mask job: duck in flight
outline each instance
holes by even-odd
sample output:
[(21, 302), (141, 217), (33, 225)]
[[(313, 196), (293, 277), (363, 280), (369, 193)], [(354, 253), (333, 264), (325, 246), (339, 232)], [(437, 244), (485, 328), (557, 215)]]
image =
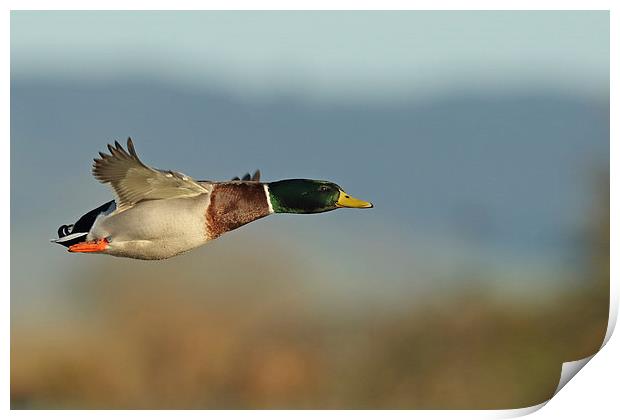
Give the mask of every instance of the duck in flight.
[(333, 182), (307, 179), (290, 179), (266, 183), (260, 182), (260, 172), (224, 182), (208, 181), (197, 181), (179, 172), (160, 170), (146, 165), (138, 158), (131, 138), (128, 138), (126, 151), (118, 142), (108, 146), (110, 154), (102, 153), (94, 161), (92, 172), (96, 179), (111, 186), (117, 198), (85, 214), (75, 224), (63, 225), (57, 230), (59, 238), (52, 241), (68, 248), (69, 252), (80, 253), (96, 253), (138, 259), (151, 260), (166, 259), (198, 247), (228, 232), (246, 224), (274, 213), (288, 213), (303, 214), (320, 213), (341, 208), (372, 208), (373, 204), (351, 197)]

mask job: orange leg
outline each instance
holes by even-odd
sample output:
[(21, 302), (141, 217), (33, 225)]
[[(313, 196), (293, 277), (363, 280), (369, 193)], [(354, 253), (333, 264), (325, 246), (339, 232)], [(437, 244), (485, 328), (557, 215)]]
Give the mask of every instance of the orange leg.
[(99, 252), (105, 250), (108, 246), (108, 240), (104, 238), (94, 241), (83, 242), (72, 245), (68, 248), (68, 252)]

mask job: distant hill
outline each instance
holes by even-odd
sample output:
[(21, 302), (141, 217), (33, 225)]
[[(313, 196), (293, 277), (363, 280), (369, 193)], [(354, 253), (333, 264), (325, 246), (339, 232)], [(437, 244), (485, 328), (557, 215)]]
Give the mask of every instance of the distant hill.
[(198, 89), (162, 84), (155, 81), (121, 80), (97, 83), (19, 79), (11, 82), (11, 151), (12, 223), (26, 226), (32, 223), (42, 201), (64, 199), (55, 210), (75, 209), (76, 203), (65, 190), (80, 190), (87, 205), (97, 205), (103, 190), (88, 177), (90, 159), (109, 141), (132, 135), (146, 162), (178, 169), (200, 178), (226, 179), (260, 167), (266, 179), (293, 177), (314, 177), (334, 179), (353, 194), (376, 202), (375, 217), (398, 226), (405, 232), (431, 231), (472, 238), (512, 252), (528, 252), (556, 255), (566, 252), (580, 223), (586, 218), (592, 191), (589, 178), (594, 170), (609, 168), (609, 110), (607, 98), (591, 99), (560, 92), (529, 91), (511, 92), (477, 92), (474, 86), (469, 92), (390, 104), (365, 103), (333, 104), (307, 103), (293, 96), (252, 99), (234, 97), (218, 90)]

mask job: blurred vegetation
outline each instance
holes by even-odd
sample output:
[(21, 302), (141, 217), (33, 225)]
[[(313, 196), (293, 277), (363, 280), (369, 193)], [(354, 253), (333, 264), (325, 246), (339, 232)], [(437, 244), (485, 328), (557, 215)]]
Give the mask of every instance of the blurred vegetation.
[(72, 273), (69, 317), (29, 326), (12, 319), (11, 352), (11, 408), (334, 408), (490, 409), (527, 407), (549, 398), (557, 386), (562, 362), (582, 358), (598, 351), (606, 332), (609, 300), (609, 176), (605, 173), (598, 182), (600, 198), (593, 204), (591, 222), (581, 240), (586, 257), (581, 281), (541, 303), (501, 299), (476, 278), (459, 278), (462, 287), (415, 299), (409, 308), (377, 311), (370, 306), (353, 313), (338, 314), (324, 310), (296, 280), (305, 273), (294, 260), (284, 264), (253, 257), (251, 252), (196, 253), (193, 257), (180, 257), (179, 262), (107, 264), (104, 257), (93, 257), (91, 272)]

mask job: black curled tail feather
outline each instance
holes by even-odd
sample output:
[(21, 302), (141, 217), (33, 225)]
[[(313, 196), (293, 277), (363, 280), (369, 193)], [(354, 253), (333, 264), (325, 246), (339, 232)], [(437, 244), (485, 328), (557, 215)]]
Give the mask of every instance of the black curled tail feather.
[(70, 225), (63, 225), (59, 227), (58, 232), (58, 237), (61, 238), (62, 238), (72, 233), (73, 224), (68, 224)]
[(81, 217), (75, 224), (63, 225), (58, 228), (58, 239), (51, 241), (67, 247), (68, 247), (74, 244), (85, 241), (88, 234), (98, 217), (103, 215), (107, 215), (113, 212), (117, 208), (114, 199), (90, 211)]

